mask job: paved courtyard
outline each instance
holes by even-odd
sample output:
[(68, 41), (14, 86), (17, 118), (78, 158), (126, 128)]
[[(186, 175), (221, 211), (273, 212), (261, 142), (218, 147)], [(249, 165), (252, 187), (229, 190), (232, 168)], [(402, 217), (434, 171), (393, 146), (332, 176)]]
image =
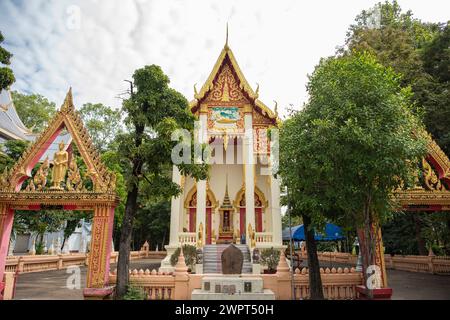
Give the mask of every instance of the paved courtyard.
[[(61, 270), (31, 273), (21, 274), (18, 280), (15, 299), (20, 300), (83, 300), (82, 289), (84, 287), (86, 279), (86, 267), (81, 267), (81, 289), (68, 289), (66, 285), (67, 280), (71, 273), (67, 273), (66, 270)], [(450, 276), (445, 276), (394, 270), (388, 270), (388, 278), (389, 286), (393, 288), (393, 299), (398, 300), (413, 299), (428, 300), (432, 299), (445, 300), (450, 299)], [(158, 268), (160, 264), (160, 260), (152, 259), (130, 261), (132, 269), (151, 269)], [(320, 266), (324, 267), (343, 266), (342, 264), (335, 264), (328, 262), (322, 262)], [(111, 269), (115, 269), (116, 265), (111, 265)]]
[[(81, 288), (77, 289), (68, 289), (66, 284), (68, 279), (74, 273), (67, 273), (68, 270), (59, 270), (20, 274), (17, 282), (15, 300), (83, 300), (83, 296), (82, 291), (86, 282), (86, 267), (81, 267), (80, 269), (81, 281), (80, 279)], [(157, 269), (160, 265), (160, 259), (142, 259), (130, 261), (131, 269)], [(111, 270), (115, 269), (117, 265), (113, 264), (111, 266)]]

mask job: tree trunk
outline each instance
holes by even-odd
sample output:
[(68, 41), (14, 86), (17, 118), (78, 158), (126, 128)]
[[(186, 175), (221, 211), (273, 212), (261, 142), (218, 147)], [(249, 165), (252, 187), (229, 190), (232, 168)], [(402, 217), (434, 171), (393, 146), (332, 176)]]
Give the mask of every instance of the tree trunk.
[(302, 214), (304, 227), (305, 237), (307, 250), (307, 254), (309, 273), (310, 299), (315, 300), (323, 300), (324, 298), (321, 278), (320, 271), (320, 266), (317, 254), (317, 249), (316, 242), (314, 236), (314, 229), (310, 228), (311, 224), (311, 220), (309, 216)]
[(424, 256), (428, 255), (428, 250), (427, 252), (425, 241), (422, 236), (421, 231), (422, 228), (421, 223), (422, 225), (421, 220), (419, 216), (417, 215), (419, 214), (415, 212), (411, 214), (414, 222), (415, 228), (415, 234), (418, 247), (418, 249), (419, 255), (423, 255)]
[(120, 241), (119, 248), (119, 253), (117, 271), (116, 299), (121, 299), (126, 293), (128, 285), (129, 279), (129, 259), (133, 224), (134, 216), (137, 208), (137, 204), (138, 188), (135, 184), (132, 189), (128, 192), (126, 206), (123, 220), (122, 225)]
[[(122, 224), (119, 248), (119, 253), (117, 270), (116, 299), (122, 299), (126, 293), (129, 282), (129, 261), (131, 244), (134, 218), (137, 210), (137, 202), (139, 190), (139, 179), (142, 174), (142, 167), (143, 163), (138, 154), (133, 160), (132, 177), (134, 181), (128, 191), (124, 215)], [(137, 149), (142, 145), (142, 137), (145, 126), (135, 124), (136, 130), (135, 145)]]

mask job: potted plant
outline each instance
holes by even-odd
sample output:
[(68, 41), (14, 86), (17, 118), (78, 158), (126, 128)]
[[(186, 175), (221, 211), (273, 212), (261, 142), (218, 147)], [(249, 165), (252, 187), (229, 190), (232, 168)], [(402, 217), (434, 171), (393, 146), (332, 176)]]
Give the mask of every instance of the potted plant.
[(276, 273), (277, 269), (277, 267), (280, 257), (280, 251), (275, 249), (273, 247), (269, 249), (262, 249), (260, 257), (260, 261), (262, 265), (267, 266), (267, 270), (263, 270), (265, 274), (272, 274)]

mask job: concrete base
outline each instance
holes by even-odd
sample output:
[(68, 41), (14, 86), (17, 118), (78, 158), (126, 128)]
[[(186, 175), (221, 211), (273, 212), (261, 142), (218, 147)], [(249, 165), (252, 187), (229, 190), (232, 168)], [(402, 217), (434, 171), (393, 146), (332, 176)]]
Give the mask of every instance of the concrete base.
[(240, 275), (218, 275), (212, 276), (204, 276), (202, 279), (202, 289), (197, 289), (193, 290), (191, 297), (194, 300), (275, 300), (275, 294), (270, 290), (263, 288), (263, 279), (259, 277)]
[(261, 264), (254, 264), (256, 263), (252, 264), (252, 273), (255, 274), (259, 274), (257, 275), (261, 274), (261, 269), (262, 271)]
[(109, 287), (99, 288), (85, 288), (83, 291), (83, 295), (85, 300), (109, 300), (113, 298), (114, 288), (116, 287), (112, 286), (107, 286)]
[(359, 300), (391, 300), (392, 294), (392, 288), (382, 288), (374, 289), (370, 290), (364, 286), (361, 285), (356, 287), (356, 291), (358, 292), (359, 296)]
[(161, 261), (161, 265), (159, 269), (159, 271), (168, 273), (169, 272), (174, 272), (175, 267), (171, 265), (170, 260), (170, 259), (172, 255), (178, 247), (177, 245), (166, 245), (165, 248), (167, 252), (167, 254), (165, 258)]
[(195, 273), (198, 274), (203, 274), (203, 264), (196, 264), (195, 267)]
[(5, 282), (0, 282), (0, 300), (3, 300), (3, 294), (5, 286)]
[(234, 294), (218, 293), (205, 292), (199, 289), (194, 289), (191, 296), (191, 300), (275, 300), (275, 295), (272, 291), (268, 289), (264, 289), (263, 292), (257, 293), (238, 293)]

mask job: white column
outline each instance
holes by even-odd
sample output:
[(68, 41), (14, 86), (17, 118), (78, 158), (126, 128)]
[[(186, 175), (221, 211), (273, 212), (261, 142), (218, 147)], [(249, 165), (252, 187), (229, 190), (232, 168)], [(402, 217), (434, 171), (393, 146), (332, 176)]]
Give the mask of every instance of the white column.
[[(197, 198), (196, 221), (196, 238), (198, 242), (199, 231), (203, 232), (202, 233), (202, 245), (206, 244), (205, 243), (206, 235), (206, 180), (199, 180), (197, 183)], [(201, 110), (200, 115), (200, 126), (198, 134), (198, 139), (199, 143), (207, 143), (207, 113)], [(200, 230), (200, 223), (202, 226), (202, 230)]]
[(251, 224), (253, 230), (256, 231), (255, 219), (254, 196), (254, 185), (255, 181), (254, 176), (254, 166), (253, 139), (253, 134), (252, 113), (247, 111), (244, 116), (244, 125), (245, 131), (244, 148), (245, 186), (246, 217), (246, 244), (251, 246), (251, 242), (248, 227), (249, 224)]
[[(180, 210), (182, 209), (180, 206), (180, 198), (182, 197), (182, 193), (177, 197), (172, 197), (171, 202), (171, 207), (170, 230), (170, 235), (169, 246), (178, 246), (179, 242), (178, 234), (180, 226)], [(173, 166), (173, 174), (172, 181), (180, 185), (181, 183), (181, 175), (179, 169), (175, 166)]]
[(272, 229), (272, 241), (275, 246), (282, 245), (282, 226), (281, 219), (280, 196), (280, 188), (279, 179), (271, 175), (270, 178), (271, 184), (270, 182), (271, 190), (271, 207)]

